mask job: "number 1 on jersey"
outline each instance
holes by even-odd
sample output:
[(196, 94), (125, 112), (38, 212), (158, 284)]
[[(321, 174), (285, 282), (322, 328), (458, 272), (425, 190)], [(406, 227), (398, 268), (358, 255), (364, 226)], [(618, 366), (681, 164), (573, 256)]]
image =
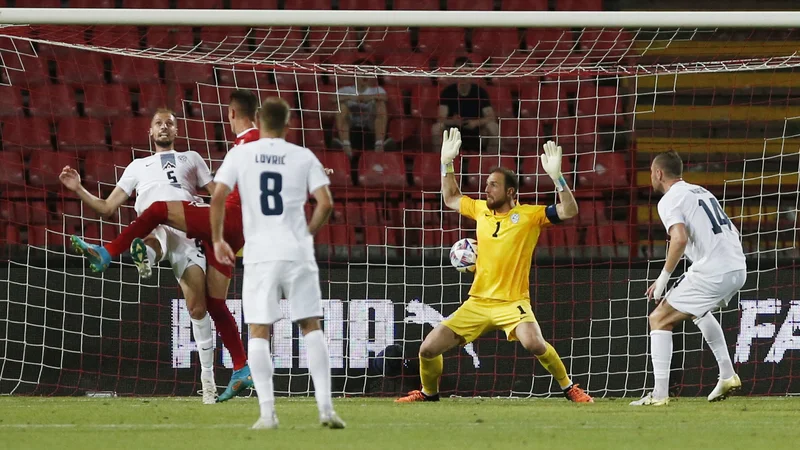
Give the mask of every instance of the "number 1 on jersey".
[(275, 215), (279, 215), (283, 213), (283, 201), (280, 195), (282, 188), (282, 174), (273, 172), (263, 172), (260, 177), (261, 198), (260, 196), (262, 213), (267, 216)]
[(493, 234), (492, 233), (492, 237), (498, 237), (498, 233), (500, 228), (500, 222), (497, 222), (496, 224), (496, 228)]

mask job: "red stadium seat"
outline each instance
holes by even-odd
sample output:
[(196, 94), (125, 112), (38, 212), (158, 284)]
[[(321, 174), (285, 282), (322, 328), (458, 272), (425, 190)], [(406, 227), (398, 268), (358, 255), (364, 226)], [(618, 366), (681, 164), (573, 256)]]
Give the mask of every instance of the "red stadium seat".
[[(90, 43), (95, 46), (115, 48), (136, 49), (140, 49), (140, 36), (139, 29), (134, 26), (96, 26), (92, 27)], [(143, 61), (141, 58), (136, 58), (126, 57), (127, 59)]]
[(176, 140), (176, 147), (183, 149), (189, 148), (193, 150), (204, 149), (208, 146), (208, 143), (216, 140), (215, 132), (213, 123), (194, 119), (185, 119), (178, 122), (178, 137)]
[(305, 39), (305, 34), (300, 27), (273, 27), (271, 28), (256, 28), (252, 30), (253, 41), (260, 54), (268, 54), (274, 52), (286, 57), (301, 47)]
[(447, 0), (447, 10), (454, 11), (490, 11), (494, 9), (493, 0)]
[(115, 83), (132, 85), (137, 87), (141, 84), (151, 84), (160, 82), (158, 66), (158, 61), (153, 59), (137, 58), (121, 56), (112, 58), (112, 77)]
[(440, 9), (440, 4), (439, 0), (394, 0), (393, 5), (393, 10), (422, 10), (431, 11)]
[(169, 9), (169, 0), (123, 0), (122, 5), (123, 8), (150, 9)]
[(284, 9), (289, 10), (331, 10), (331, 0), (284, 0)]
[(564, 154), (583, 153), (596, 150), (597, 137), (596, 132), (596, 122), (594, 117), (578, 117), (577, 119), (572, 117), (558, 119), (555, 126), (556, 140), (557, 144), (563, 147)]
[(230, 0), (230, 5), (231, 9), (271, 9), (273, 10), (278, 9), (278, 0)]
[(11, 224), (5, 225), (0, 222), (0, 226), (2, 226), (5, 233), (3, 238), (0, 238), (0, 243), (4, 243), (8, 245), (15, 245), (22, 244), (20, 233), (19, 226), (15, 224)]
[(429, 119), (434, 119), (438, 117), (439, 98), (440, 90), (438, 86), (424, 85), (419, 85), (412, 91), (411, 112), (414, 117)]
[(629, 33), (619, 30), (584, 30), (579, 37), (581, 49), (585, 52), (587, 56), (595, 61), (600, 60), (608, 62), (614, 62), (627, 55), (630, 49), (634, 43), (633, 38)]
[(307, 123), (303, 125), (302, 134), (302, 140), (300, 145), (313, 150), (325, 150), (326, 146), (324, 133), (319, 123), (314, 124), (312, 123)]
[(410, 34), (406, 28), (376, 28), (370, 27), (367, 32), (364, 39), (364, 47), (365, 51), (384, 57), (394, 54), (398, 54), (411, 53), (412, 49), (411, 45)]
[(514, 154), (537, 153), (542, 134), (540, 128), (538, 119), (532, 118), (527, 119), (504, 119), (500, 121), (500, 127), (501, 149), (505, 152)]
[(555, 29), (529, 28), (526, 32), (526, 44), (528, 49), (532, 50), (535, 58), (545, 59), (549, 62), (555, 60), (563, 59), (569, 55), (574, 45), (572, 33), (570, 29)]
[(331, 183), (331, 188), (348, 188), (353, 186), (351, 175), (351, 170), (350, 161), (344, 153), (338, 152), (327, 151), (325, 152), (315, 152), (315, 154), (325, 168), (329, 168), (334, 170), (334, 173), (329, 176)]
[(420, 28), (418, 35), (418, 46), (421, 51), (428, 54), (440, 55), (463, 51), (465, 48), (465, 42), (464, 29), (458, 28), (450, 28), (446, 29), (436, 28)]
[(227, 88), (204, 84), (199, 84), (195, 93), (195, 98), (199, 103), (199, 116), (208, 121), (219, 121), (224, 118), (227, 119), (227, 107), (231, 93), (236, 89), (232, 88)]
[(548, 11), (548, 0), (501, 0), (501, 10), (506, 11)]
[(207, 51), (212, 51), (223, 52), (227, 55), (235, 55), (239, 53), (245, 54), (250, 52), (248, 40), (250, 29), (243, 27), (202, 27), (200, 34), (200, 49)]
[(17, 214), (17, 219), (25, 220), (27, 224), (34, 225), (46, 225), (49, 220), (49, 212), (47, 209), (47, 204), (41, 200), (36, 202), (24, 203), (18, 203), (22, 208), (21, 214)]
[[(115, 8), (115, 0), (70, 0), (68, 5), (72, 8)], [(19, 0), (17, 3), (19, 4)]]
[(165, 107), (172, 108), (178, 115), (182, 115), (183, 110), (182, 97), (182, 92), (176, 92), (175, 96), (171, 99), (167, 99), (167, 91), (165, 86), (159, 85), (142, 85), (140, 91), (138, 98), (139, 112), (142, 116), (151, 116), (157, 108)]
[(357, 32), (354, 28), (338, 27), (310, 27), (308, 35), (308, 44), (312, 52), (319, 51), (329, 55), (335, 50), (338, 56), (350, 59), (338, 63), (343, 64), (350, 64), (354, 61), (363, 57), (357, 53), (357, 46), (359, 42), (359, 37)]
[[(522, 162), (520, 172), (522, 176), (522, 185), (525, 191), (542, 193), (547, 192), (553, 192), (555, 188), (554, 183), (541, 166), (539, 155), (522, 158)], [(562, 162), (562, 172), (568, 184), (572, 187), (572, 177), (570, 173), (572, 170), (572, 165), (568, 157), (563, 157)]]
[(59, 151), (86, 151), (107, 150), (106, 135), (105, 129), (107, 122), (99, 119), (89, 118), (66, 118), (59, 121), (57, 125), (57, 147)]
[(466, 155), (462, 157), (462, 162), (465, 166), (461, 170), (462, 176), (462, 180), (466, 179), (466, 184), (471, 191), (483, 190), (485, 186), (486, 180), (492, 168), (501, 167), (517, 172), (517, 161), (515, 157), (504, 155), (500, 156), (496, 155)]
[(147, 29), (145, 36), (147, 48), (152, 48), (169, 49), (175, 47), (187, 49), (195, 45), (192, 29), (189, 27), (174, 27), (152, 26)]
[(130, 151), (122, 150), (111, 152), (93, 152), (87, 155), (84, 165), (84, 173), (83, 182), (88, 185), (91, 186), (101, 183), (112, 185), (116, 184), (123, 171), (131, 162), (131, 155)]
[(219, 67), (215, 69), (215, 75), (220, 86), (228, 86), (239, 89), (248, 89), (252, 90), (258, 88), (262, 89), (269, 87), (273, 87), (270, 82), (269, 75), (264, 69), (252, 68), (243, 68)]
[(76, 50), (59, 56), (56, 62), (58, 69), (58, 76), (62, 83), (67, 84), (83, 85), (104, 82), (104, 63), (102, 54), (95, 52)]
[(177, 9), (222, 9), (224, 5), (223, 4), (223, 0), (177, 0), (176, 5)]
[(88, 85), (84, 87), (84, 111), (86, 116), (100, 118), (108, 117), (127, 116), (131, 115), (131, 99), (127, 87), (119, 85)]
[(489, 29), (474, 29), (472, 36), (472, 52), (482, 56), (507, 56), (513, 54), (515, 50), (520, 49), (522, 41), (521, 37), (516, 29)]
[(391, 81), (401, 87), (412, 87), (421, 84), (426, 85), (430, 85), (431, 77), (425, 73), (431, 70), (431, 59), (428, 55), (417, 53), (393, 53), (386, 56), (383, 62), (383, 66), (394, 67), (399, 67), (408, 73), (415, 73), (415, 75), (407, 75), (396, 77)]
[(414, 161), (413, 174), (414, 186), (422, 190), (429, 191), (437, 191), (441, 186), (441, 168), (440, 155), (432, 153), (425, 153), (416, 156)]
[[(7, 73), (9, 81), (12, 86), (25, 88), (31, 86), (31, 87), (46, 84), (50, 79), (48, 63), (47, 59), (43, 57), (36, 58), (23, 58), (23, 67), (17, 67), (25, 70), (8, 70)], [(3, 63), (15, 67), (20, 66), (19, 61), (14, 66), (15, 60), (6, 57)], [(18, 43), (15, 39), (15, 45), (24, 49), (26, 44)], [(25, 52), (31, 52), (30, 47)]]
[(504, 86), (486, 86), (485, 88), (488, 92), (492, 108), (498, 118), (505, 118), (514, 117), (513, 102), (510, 90)]
[(64, 85), (52, 85), (48, 86), (43, 86), (30, 90), (29, 108), (31, 115), (35, 116), (52, 118), (50, 117), (71, 116), (76, 114), (77, 108), (74, 91), (71, 87)]
[(339, 10), (384, 10), (386, 6), (385, 2), (381, 1), (367, 0), (339, 0)]
[(115, 147), (123, 147), (127, 148), (134, 147), (148, 149), (151, 138), (149, 134), (151, 121), (151, 117), (138, 117), (134, 118), (119, 118), (114, 121), (111, 129), (112, 145)]
[(206, 83), (211, 81), (213, 77), (213, 67), (208, 64), (185, 63), (175, 62), (166, 62), (165, 80), (182, 84)]
[(627, 178), (627, 167), (624, 155), (620, 153), (607, 152), (601, 153), (581, 155), (578, 159), (577, 167), (578, 171), (578, 181), (582, 189), (613, 188), (625, 188), (629, 186)]
[(20, 190), (24, 189), (25, 183), (25, 167), (21, 153), (13, 151), (4, 151), (0, 152), (0, 194), (6, 196)]
[(20, 89), (14, 86), (0, 86), (0, 117), (7, 117), (20, 116), (22, 111), (23, 106), (22, 95)]
[(618, 97), (616, 88), (613, 86), (598, 86), (593, 83), (587, 82), (581, 82), (577, 92), (576, 111), (578, 116), (596, 117), (597, 125), (614, 125), (623, 123), (621, 99)]
[(51, 126), (49, 121), (44, 118), (21, 118), (10, 120), (4, 120), (2, 124), (2, 135), (4, 151), (22, 151), (27, 152), (44, 149), (50, 150), (52, 148), (51, 137)]
[(559, 83), (547, 82), (540, 82), (522, 86), (520, 93), (520, 115), (523, 117), (534, 117), (545, 123), (550, 123), (557, 118), (566, 116), (567, 111), (566, 100), (566, 95), (560, 88)]
[(366, 188), (401, 189), (405, 188), (406, 184), (406, 174), (405, 165), (402, 155), (397, 153), (375, 152), (363, 152), (359, 162), (359, 181), (360, 185)]
[(61, 185), (58, 177), (64, 167), (67, 166), (78, 169), (78, 160), (74, 152), (69, 152), (37, 151), (32, 153), (29, 168), (30, 182), (32, 186), (56, 187)]
[(556, 5), (556, 9), (559, 11), (603, 11), (603, 0), (557, 0)]
[[(598, 224), (602, 225), (608, 222), (605, 212), (605, 204), (601, 201), (581, 201), (579, 204), (579, 209), (580, 213), (578, 217), (578, 222), (581, 224), (590, 225), (594, 225)], [(580, 174), (579, 179), (580, 181)]]

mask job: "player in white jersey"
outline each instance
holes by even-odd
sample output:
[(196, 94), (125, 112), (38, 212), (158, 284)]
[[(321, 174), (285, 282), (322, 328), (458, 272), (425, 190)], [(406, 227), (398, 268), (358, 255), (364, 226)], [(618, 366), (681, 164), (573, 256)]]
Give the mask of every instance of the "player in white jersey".
[[(210, 192), (214, 185), (208, 166), (195, 151), (176, 152), (173, 145), (178, 131), (176, 119), (172, 110), (160, 109), (154, 114), (151, 124), (150, 134), (155, 144), (156, 153), (147, 157), (134, 160), (125, 170), (111, 194), (104, 200), (88, 192), (81, 184), (80, 176), (76, 170), (68, 166), (63, 169), (60, 179), (67, 188), (77, 193), (83, 202), (103, 216), (111, 216), (136, 191), (135, 209), (139, 215), (155, 201), (175, 200), (203, 202), (197, 195), (197, 188), (205, 188)], [(216, 389), (213, 372), (214, 342), (210, 318), (206, 308), (206, 260), (200, 243), (186, 237), (185, 233), (162, 224), (141, 242), (147, 248), (132, 255), (141, 273), (147, 277), (152, 269), (147, 261), (158, 262), (164, 259), (168, 260), (185, 296), (200, 359), (203, 402), (210, 405), (216, 402)], [(73, 248), (81, 254), (94, 256), (90, 259), (107, 265), (112, 255), (104, 247), (88, 244), (76, 236), (72, 236)], [(145, 251), (149, 257), (142, 257)]]
[[(672, 352), (672, 332), (673, 326), (691, 317), (714, 354), (719, 366), (719, 382), (708, 397), (709, 401), (722, 400), (741, 388), (741, 381), (734, 371), (722, 329), (712, 312), (727, 305), (730, 300), (743, 286), (746, 280), (746, 264), (738, 230), (725, 213), (716, 197), (703, 187), (682, 181), (682, 160), (675, 151), (658, 154), (651, 164), (651, 180), (654, 191), (664, 194), (658, 205), (659, 215), (670, 237), (670, 242), (664, 267), (658, 279), (647, 289), (646, 296), (660, 302), (649, 317), (652, 360), (655, 382), (654, 390), (641, 399), (630, 403), (635, 406), (660, 406), (669, 403), (668, 386)], [(670, 277), (684, 254), (693, 263), (661, 300)]]
[[(289, 301), (290, 319), (298, 324), (307, 347), (309, 371), (313, 381), (321, 424), (333, 428), (344, 428), (345, 424), (334, 411), (331, 396), (331, 384), (328, 349), (319, 323), (323, 315), (318, 271), (313, 248), (313, 236), (327, 221), (333, 208), (328, 179), (321, 164), (309, 149), (285, 142), (290, 115), (289, 105), (281, 98), (273, 97), (264, 100), (258, 114), (261, 139), (234, 148), (227, 155), (215, 178), (216, 188), (212, 196), (210, 218), (215, 253), (220, 262), (233, 265), (235, 258), (232, 248), (223, 240), (224, 204), (227, 196), (237, 184), (242, 204), (243, 229), (245, 238), (243, 261), (244, 267), (242, 302), (245, 323), (249, 324), (248, 358), (260, 405), (260, 419), (253, 425), (254, 429), (277, 428), (278, 422), (274, 407), (273, 374), (269, 343), (272, 325), (283, 317), (279, 302), (283, 293)], [(306, 222), (304, 207), (310, 192), (317, 201), (310, 223)]]

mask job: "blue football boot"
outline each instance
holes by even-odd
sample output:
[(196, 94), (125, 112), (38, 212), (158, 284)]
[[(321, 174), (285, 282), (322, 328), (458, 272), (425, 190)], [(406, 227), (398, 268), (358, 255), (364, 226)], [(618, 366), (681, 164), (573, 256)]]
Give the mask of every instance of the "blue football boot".
[(228, 400), (236, 396), (244, 390), (253, 387), (253, 382), (250, 369), (248, 365), (245, 365), (244, 367), (233, 372), (230, 382), (224, 392), (217, 398), (217, 402), (220, 403)]
[(111, 256), (105, 248), (101, 246), (87, 243), (77, 236), (71, 235), (70, 239), (73, 250), (78, 254), (86, 257), (90, 263), (90, 267), (93, 272), (104, 272), (108, 267), (111, 261)]

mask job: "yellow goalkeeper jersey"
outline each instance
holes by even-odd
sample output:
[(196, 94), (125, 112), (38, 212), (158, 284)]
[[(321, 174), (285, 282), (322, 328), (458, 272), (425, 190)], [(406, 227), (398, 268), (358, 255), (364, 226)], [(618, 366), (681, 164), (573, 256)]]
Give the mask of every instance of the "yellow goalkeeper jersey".
[(505, 214), (496, 214), (487, 208), (486, 201), (473, 199), (462, 195), (460, 205), (460, 213), (477, 221), (477, 233), (478, 255), (474, 279), (469, 293), (470, 297), (500, 300), (512, 302), (530, 298), (529, 281), (533, 252), (543, 227), (559, 222), (555, 206), (524, 205), (518, 204)]

